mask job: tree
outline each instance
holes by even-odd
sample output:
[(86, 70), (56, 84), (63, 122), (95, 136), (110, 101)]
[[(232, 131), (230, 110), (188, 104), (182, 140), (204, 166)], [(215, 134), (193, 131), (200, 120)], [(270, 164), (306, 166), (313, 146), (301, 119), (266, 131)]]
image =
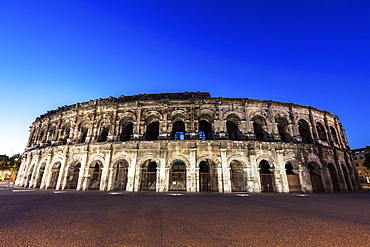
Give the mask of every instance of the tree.
[(21, 162), (21, 156), (20, 154), (16, 154), (9, 158), (7, 155), (0, 155), (0, 170), (5, 170), (16, 171), (19, 169)]

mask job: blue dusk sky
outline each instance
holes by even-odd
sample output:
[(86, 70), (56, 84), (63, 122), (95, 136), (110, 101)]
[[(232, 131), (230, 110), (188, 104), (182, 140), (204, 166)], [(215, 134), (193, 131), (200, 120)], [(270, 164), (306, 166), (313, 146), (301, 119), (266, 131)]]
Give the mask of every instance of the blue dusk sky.
[(0, 109), (0, 154), (10, 155), (24, 151), (28, 137), (29, 127), (38, 116), (64, 105), (69, 105), (94, 99), (146, 93), (156, 93), (194, 91), (210, 92), (213, 97), (245, 98), (293, 103), (328, 111), (338, 116), (345, 129), (351, 148), (360, 148), (370, 144), (369, 115), (370, 63), (370, 1), (310, 0), (303, 1), (225, 0), (186, 0), (182, 1), (136, 0), (129, 1), (119, 0), (0, 0), (0, 80), (1, 86)]

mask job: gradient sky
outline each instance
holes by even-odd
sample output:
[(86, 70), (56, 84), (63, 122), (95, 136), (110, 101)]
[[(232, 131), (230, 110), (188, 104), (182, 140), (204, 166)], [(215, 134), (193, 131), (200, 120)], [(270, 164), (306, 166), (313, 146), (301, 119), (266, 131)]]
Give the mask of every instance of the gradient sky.
[(132, 1), (116, 0), (0, 0), (0, 79), (1, 86), (0, 109), (0, 154), (12, 155), (23, 151), (26, 145), (30, 125), (40, 115), (64, 105), (69, 105), (94, 99), (146, 93), (197, 91), (210, 92), (213, 97), (246, 98), (294, 103), (327, 111), (340, 117), (340, 121), (344, 126), (351, 148), (360, 148), (370, 144), (369, 115), (370, 63), (370, 1), (309, 0), (305, 1), (221, 0)]

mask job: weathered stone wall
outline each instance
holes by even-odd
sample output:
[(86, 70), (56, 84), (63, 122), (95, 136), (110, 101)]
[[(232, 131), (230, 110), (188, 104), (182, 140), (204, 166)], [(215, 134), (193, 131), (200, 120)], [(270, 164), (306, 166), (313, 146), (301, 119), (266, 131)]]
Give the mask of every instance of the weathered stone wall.
[(63, 107), (39, 117), (31, 126), (30, 136), (16, 183), (17, 186), (63, 189), (89, 189), (134, 191), (145, 190), (154, 190), (161, 192), (172, 190), (185, 190), (190, 192), (207, 191), (229, 192), (236, 191), (256, 192), (265, 191), (287, 192), (294, 191), (312, 192), (317, 191), (354, 191), (360, 188), (343, 128), (338, 121), (338, 117), (315, 108), (269, 101), (261, 101), (246, 99), (211, 98), (208, 93), (187, 93), (183, 94), (144, 95), (104, 99)]

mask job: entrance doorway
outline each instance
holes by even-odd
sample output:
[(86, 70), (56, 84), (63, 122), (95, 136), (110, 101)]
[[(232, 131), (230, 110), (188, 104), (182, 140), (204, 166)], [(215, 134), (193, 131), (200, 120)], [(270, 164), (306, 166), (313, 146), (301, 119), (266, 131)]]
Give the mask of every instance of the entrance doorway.
[(218, 181), (217, 176), (216, 167), (215, 163), (210, 160), (207, 159), (206, 161), (201, 161), (199, 167), (199, 190), (202, 191), (218, 191)]
[(184, 163), (180, 161), (175, 161), (177, 162), (174, 162), (171, 168), (169, 176), (169, 190), (172, 191), (186, 191), (186, 167)]
[(270, 169), (271, 169), (270, 165), (266, 160), (262, 160), (259, 165), (260, 170), (261, 188), (261, 192), (275, 192), (275, 180), (274, 175)]
[(140, 190), (143, 191), (155, 191), (156, 189), (156, 178), (157, 166), (156, 162), (149, 160), (147, 160), (143, 165), (141, 171), (141, 177)]

